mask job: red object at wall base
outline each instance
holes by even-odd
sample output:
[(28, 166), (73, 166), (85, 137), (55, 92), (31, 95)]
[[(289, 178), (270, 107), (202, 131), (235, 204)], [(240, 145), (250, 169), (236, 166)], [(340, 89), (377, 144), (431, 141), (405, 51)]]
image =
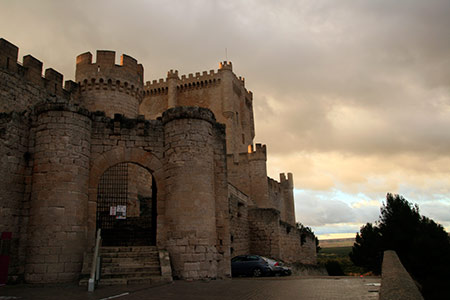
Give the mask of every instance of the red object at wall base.
[(9, 252), (11, 239), (12, 237), (12, 233), (10, 232), (2, 232), (0, 242), (0, 284), (6, 284), (8, 276), (8, 270), (10, 259)]

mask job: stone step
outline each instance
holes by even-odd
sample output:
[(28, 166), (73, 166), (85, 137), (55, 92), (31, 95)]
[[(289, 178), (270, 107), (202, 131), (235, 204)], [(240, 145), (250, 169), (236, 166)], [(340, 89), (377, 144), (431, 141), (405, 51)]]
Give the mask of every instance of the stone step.
[(102, 268), (121, 267), (130, 268), (149, 267), (158, 267), (160, 266), (159, 262), (155, 261), (147, 262), (127, 262), (120, 261), (116, 262), (102, 262)]
[[(154, 285), (168, 283), (172, 282), (172, 277), (154, 276), (146, 276), (145, 277), (141, 277), (119, 278), (104, 278), (100, 280), (98, 284), (102, 286), (119, 285), (143, 284), (150, 284)], [(82, 278), (79, 283), (80, 286), (87, 286), (88, 278)]]
[(103, 267), (101, 271), (101, 275), (104, 276), (114, 274), (123, 274), (150, 273), (155, 275), (159, 274), (160, 276), (160, 267), (158, 266), (150, 266), (146, 267), (138, 266), (135, 266), (131, 267)]
[[(165, 276), (162, 276), (162, 269), (160, 265), (159, 252), (157, 247), (150, 246), (138, 246), (136, 247), (101, 247), (100, 252), (101, 262), (101, 278), (98, 285), (139, 284), (137, 283), (153, 284), (159, 282), (172, 282), (171, 273), (164, 272)], [(90, 270), (89, 263), (92, 259), (92, 254), (85, 254), (86, 266), (86, 273)], [(79, 282), (80, 285), (85, 285), (88, 281), (89, 274), (84, 274), (82, 279)], [(168, 255), (166, 250), (164, 254)]]
[(101, 257), (102, 264), (106, 264), (113, 263), (111, 264), (118, 263), (135, 264), (154, 263), (158, 263), (159, 265), (159, 256), (153, 257), (105, 257)]
[(161, 276), (161, 272), (159, 270), (152, 272), (148, 271), (138, 272), (118, 272), (106, 274), (102, 273), (101, 276), (101, 280), (111, 278), (139, 278), (151, 276)]
[(100, 253), (100, 256), (104, 258), (146, 258), (159, 259), (159, 255), (158, 252), (115, 252), (117, 253), (110, 252), (102, 253), (104, 252)]
[(156, 246), (125, 246), (115, 247), (109, 246), (105, 246), (100, 248), (100, 252), (103, 253), (114, 252), (112, 253), (123, 252), (149, 252), (153, 251), (157, 253), (158, 249)]

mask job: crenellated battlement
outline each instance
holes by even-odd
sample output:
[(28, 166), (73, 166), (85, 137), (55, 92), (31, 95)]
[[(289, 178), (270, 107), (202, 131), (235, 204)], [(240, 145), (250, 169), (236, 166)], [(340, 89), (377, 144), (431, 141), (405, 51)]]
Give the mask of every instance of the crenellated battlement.
[(76, 59), (76, 80), (79, 84), (82, 92), (89, 90), (107, 90), (126, 93), (136, 98), (140, 101), (142, 100), (143, 80), (143, 68), (142, 64), (138, 64), (137, 60), (125, 54), (121, 55), (121, 60), (119, 65), (115, 64), (115, 52), (106, 50), (98, 50), (96, 54), (96, 63), (92, 61), (93, 57), (91, 53), (87, 52), (79, 55)]
[(280, 173), (280, 183), (283, 187), (284, 188), (289, 189), (293, 189), (294, 185), (293, 180), (293, 174), (291, 173), (287, 173), (287, 178), (285, 173)]
[(282, 189), (280, 182), (279, 182), (276, 180), (269, 177), (267, 177), (268, 181), (269, 190), (273, 190), (278, 192), (281, 193)]
[(232, 62), (230, 61), (224, 61), (219, 63), (219, 70), (228, 70), (232, 71)]
[[(167, 79), (160, 78), (159, 80), (147, 81), (144, 87), (144, 96), (156, 95), (167, 94), (168, 90), (168, 79), (177, 79), (177, 91), (182, 92), (194, 89), (199, 89), (215, 87), (221, 83), (222, 77), (221, 70), (232, 70), (232, 63), (225, 61), (219, 63), (219, 68), (217, 71), (213, 70), (191, 73), (179, 76), (177, 70), (170, 70), (167, 75)], [(245, 80), (242, 76), (237, 76), (233, 73), (235, 79), (241, 85), (249, 96), (250, 100), (252, 97), (252, 92), (245, 90)]]
[(194, 73), (196, 74), (190, 73), (187, 75), (178, 76), (178, 71), (170, 70), (167, 75), (166, 79), (153, 80), (153, 82), (147, 81), (144, 87), (145, 91), (145, 95), (153, 95), (166, 94), (168, 90), (168, 80), (175, 78), (177, 86), (177, 90), (180, 92), (193, 89), (206, 88), (216, 86), (221, 82), (221, 77), (218, 72), (216, 72), (213, 70), (200, 72)]
[(70, 97), (70, 93), (78, 89), (78, 85), (74, 82), (69, 80), (65, 82), (65, 85), (63, 89), (63, 75), (55, 70), (51, 68), (45, 70), (44, 76), (42, 76), (43, 64), (42, 62), (30, 55), (23, 56), (23, 62), (21, 63), (17, 62), (19, 48), (5, 39), (0, 38), (0, 69), (13, 73), (39, 88), (46, 90), (48, 94), (52, 95), (65, 96), (68, 100)]
[(251, 147), (251, 151), (248, 152), (250, 153), (247, 153), (249, 161), (250, 160), (266, 160), (267, 158), (267, 150), (266, 145), (264, 145), (257, 143), (255, 146), (255, 148)]
[(293, 189), (293, 178), (292, 173), (287, 173), (287, 178), (285, 173), (280, 173), (280, 181), (278, 181), (269, 177), (268, 178), (268, 183), (271, 188), (280, 192), (284, 189)]

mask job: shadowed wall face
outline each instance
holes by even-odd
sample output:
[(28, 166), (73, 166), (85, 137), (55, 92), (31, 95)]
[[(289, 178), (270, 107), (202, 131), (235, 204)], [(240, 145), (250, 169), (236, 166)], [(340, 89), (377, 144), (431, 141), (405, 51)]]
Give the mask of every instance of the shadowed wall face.
[[(183, 115), (185, 108), (180, 107), (164, 112), (163, 121), (165, 130), (166, 152), (165, 150), (167, 184), (170, 188), (165, 206), (168, 229), (168, 236), (167, 247), (171, 255), (175, 276), (195, 279), (208, 277), (213, 278), (217, 277), (217, 261), (213, 258), (216, 254), (216, 222), (214, 176), (214, 158), (212, 144), (213, 127), (212, 129), (213, 115), (210, 111), (202, 110), (205, 115), (200, 119), (194, 119)], [(198, 109), (191, 108), (190, 114), (200, 116)]]

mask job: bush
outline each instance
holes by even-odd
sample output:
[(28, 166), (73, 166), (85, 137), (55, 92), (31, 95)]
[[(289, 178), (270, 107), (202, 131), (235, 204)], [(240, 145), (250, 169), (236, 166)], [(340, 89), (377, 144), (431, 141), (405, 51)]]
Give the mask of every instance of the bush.
[(330, 260), (326, 262), (325, 266), (329, 276), (343, 276), (345, 275), (343, 271), (339, 262), (335, 260)]

